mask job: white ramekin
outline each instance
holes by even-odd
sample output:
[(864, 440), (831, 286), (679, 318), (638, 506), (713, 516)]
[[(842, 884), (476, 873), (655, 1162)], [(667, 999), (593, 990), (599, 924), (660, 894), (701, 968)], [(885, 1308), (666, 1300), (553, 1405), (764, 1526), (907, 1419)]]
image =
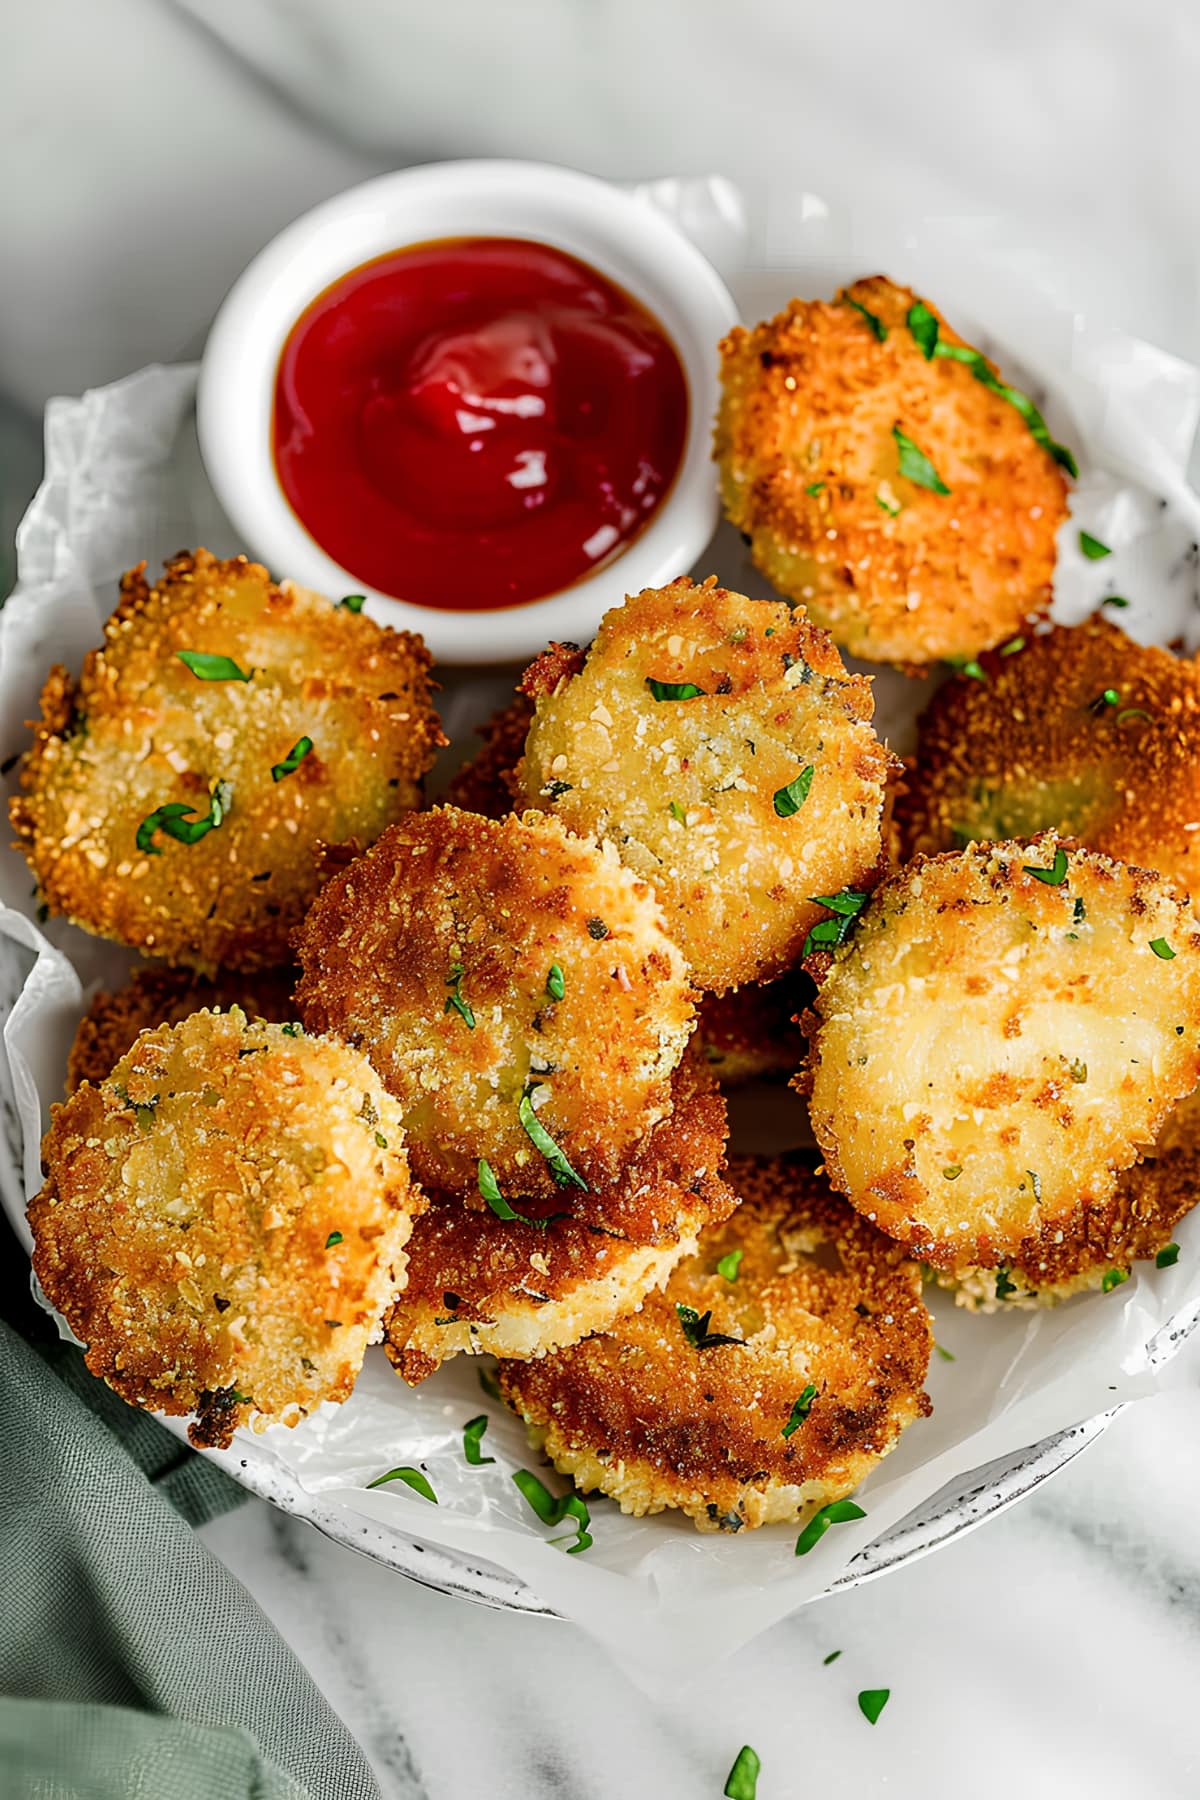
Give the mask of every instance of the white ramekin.
[[(367, 590), (369, 610), (379, 621), (422, 632), (436, 658), (455, 665), (529, 658), (552, 639), (589, 640), (602, 613), (625, 595), (687, 573), (712, 535), (719, 511), (709, 443), (718, 394), (716, 342), (738, 318), (733, 299), (715, 270), (677, 227), (653, 207), (604, 182), (568, 169), (531, 163), (484, 160), (436, 164), (400, 171), (357, 186), (304, 215), (266, 246), (236, 282), (214, 322), (203, 357), (198, 394), (198, 434), (208, 476), (245, 549), (267, 563), (273, 574), (331, 594)], [(299, 522), (282, 492), (272, 459), (271, 422), (277, 366), (284, 340), (303, 308), (340, 276), (365, 262), (409, 243), (467, 235), (522, 237), (555, 245), (590, 264), (636, 296), (659, 318), (681, 355), (689, 386), (689, 428), (683, 460), (672, 489), (642, 532), (612, 561), (560, 592), (518, 606), (478, 611), (440, 610), (379, 595), (330, 557)]]

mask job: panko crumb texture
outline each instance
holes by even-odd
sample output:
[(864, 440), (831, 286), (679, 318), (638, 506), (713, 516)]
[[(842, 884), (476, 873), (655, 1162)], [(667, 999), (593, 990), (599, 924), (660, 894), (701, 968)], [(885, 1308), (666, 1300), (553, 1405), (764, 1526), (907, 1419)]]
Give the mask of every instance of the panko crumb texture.
[(727, 1127), (725, 1107), (701, 1058), (692, 1052), (672, 1079), (672, 1110), (635, 1146), (617, 1177), (584, 1192), (563, 1190), (554, 1198), (526, 1202), (523, 1220), (509, 1221), (465, 1206), (460, 1197), (432, 1191), (429, 1209), (417, 1222), (408, 1249), (408, 1284), (385, 1318), (385, 1348), (397, 1371), (412, 1385), (426, 1378), (446, 1359), (461, 1352), (523, 1358), (540, 1355), (608, 1327), (642, 1300), (696, 1244), (700, 1232), (726, 1219), (737, 1199), (722, 1178)]
[(227, 1446), (237, 1424), (296, 1423), (322, 1401), (347, 1398), (385, 1307), (404, 1280), (404, 1246), (422, 1199), (409, 1181), (399, 1110), (363, 1057), (349, 1047), (232, 1012), (203, 1012), (144, 1033), (99, 1086), (86, 1083), (53, 1112), (43, 1147), (46, 1183), (29, 1207), (35, 1271), (47, 1295), (86, 1347), (87, 1365), (126, 1400), (145, 1409), (196, 1416), (189, 1435), (198, 1446)]
[[(940, 347), (928, 356), (907, 321), (918, 296), (880, 276), (845, 287), (832, 302), (796, 300), (771, 321), (731, 331), (721, 344), (723, 393), (714, 444), (726, 514), (749, 541), (753, 562), (781, 593), (805, 604), (812, 618), (858, 658), (923, 666), (1000, 644), (1049, 606), (1058, 528), (1066, 515), (1066, 486), (1055, 457), (1036, 440), (1019, 408), (974, 375), (976, 365), (996, 378), (994, 363), (975, 360), (967, 344), (929, 304)], [(922, 464), (901, 459), (900, 432), (925, 462), (924, 481), (911, 476)]]
[(703, 1531), (729, 1531), (800, 1518), (812, 1507), (849, 1494), (894, 1446), (902, 1428), (931, 1410), (923, 1387), (932, 1347), (931, 1321), (921, 1298), (921, 1272), (900, 1248), (853, 1213), (799, 1157), (763, 1161), (741, 1157), (731, 1159), (727, 1177), (742, 1201), (724, 1225), (705, 1231), (698, 1252), (679, 1265), (664, 1288), (607, 1333), (535, 1362), (502, 1361), (497, 1374), (504, 1399), (521, 1414), (555, 1465), (586, 1491), (599, 1489), (635, 1517), (678, 1507)]
[[(478, 1164), (483, 1158), (509, 1201), (614, 1178), (632, 1145), (671, 1108), (671, 1076), (683, 1054), (693, 1021), (692, 993), (683, 957), (666, 933), (655, 893), (620, 863), (612, 847), (570, 835), (557, 821), (534, 812), (497, 821), (442, 806), (394, 825), (371, 851), (351, 863), (323, 888), (297, 941), (302, 974), (296, 997), (307, 1025), (361, 1046), (401, 1105), (413, 1171), (425, 1185), (477, 1196)], [(544, 1142), (547, 1134), (571, 1168), (554, 1167)]]
[[(140, 566), (122, 578), (120, 602), (76, 683), (61, 666), (50, 673), (10, 816), (48, 909), (152, 956), (202, 969), (266, 967), (287, 961), (290, 936), (318, 888), (315, 841), (368, 843), (420, 799), (422, 778), (443, 738), (432, 703), (428, 653), (418, 637), (388, 629), (293, 584), (275, 585), (261, 566), (240, 557), (223, 562), (200, 550), (175, 556), (153, 586)], [(199, 678), (179, 652), (219, 659), (221, 678)], [(191, 843), (170, 834), (205, 825)], [(163, 828), (161, 808), (177, 811)]]
[(1001, 843), (917, 860), (880, 886), (821, 983), (810, 1024), (810, 1117), (833, 1183), (858, 1209), (940, 1271), (1007, 1265), (1050, 1271), (1085, 1255), (1090, 1236), (1121, 1230), (1121, 1202), (1112, 1203), (1120, 1176), (1150, 1149), (1172, 1108), (1195, 1088), (1200, 1072), (1200, 933), (1185, 901), (1157, 877), (1046, 835), (1024, 844)]
[(553, 651), (525, 676), (536, 707), (516, 779), (527, 803), (552, 813), (571, 829), (612, 843), (626, 864), (655, 888), (671, 930), (701, 987), (718, 991), (779, 975), (797, 961), (809, 928), (825, 914), (812, 897), (876, 880), (882, 852), (881, 819), (890, 757), (873, 732), (870, 681), (847, 672), (828, 634), (806, 621), (803, 610), (681, 580), (634, 596), (605, 615), (585, 662)]
[(292, 967), (240, 975), (232, 973), (209, 979), (189, 970), (148, 967), (135, 971), (122, 988), (98, 993), (78, 1026), (68, 1059), (66, 1090), (69, 1095), (86, 1080), (97, 1086), (106, 1079), (143, 1030), (166, 1024), (177, 1024), (200, 1010), (227, 1011), (237, 1005), (250, 1019), (263, 1019), (280, 1024), (293, 1020), (296, 1010), (291, 996), (296, 974)]

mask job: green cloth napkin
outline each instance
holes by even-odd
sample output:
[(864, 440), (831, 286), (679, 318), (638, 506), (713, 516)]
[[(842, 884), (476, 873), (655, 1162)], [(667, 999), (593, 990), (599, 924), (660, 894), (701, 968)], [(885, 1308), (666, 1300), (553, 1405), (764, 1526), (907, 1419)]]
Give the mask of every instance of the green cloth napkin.
[[(131, 1409), (89, 1375), (72, 1347), (47, 1343), (36, 1349), (0, 1319), (0, 1797), (9, 1800), (378, 1800), (379, 1791), (359, 1748), (247, 1592), (194, 1536), (191, 1526), (235, 1505), (241, 1493), (216, 1467), (186, 1450), (152, 1419)], [(28, 1266), (17, 1245), (3, 1233), (10, 1275), (27, 1276)], [(9, 1303), (3, 1309), (37, 1340), (24, 1305)]]

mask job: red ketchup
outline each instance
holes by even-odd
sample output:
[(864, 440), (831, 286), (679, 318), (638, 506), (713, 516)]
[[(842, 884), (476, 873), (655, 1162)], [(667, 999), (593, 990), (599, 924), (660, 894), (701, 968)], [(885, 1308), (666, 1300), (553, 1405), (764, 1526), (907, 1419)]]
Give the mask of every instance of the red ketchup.
[(640, 303), (587, 265), (551, 247), (515, 238), (441, 240), (394, 252), (351, 271), (322, 293), (297, 320), (284, 346), (277, 371), (273, 425), (274, 456), (281, 487), (300, 522), (325, 551), (367, 586), (410, 602), (457, 611), (518, 605), (569, 586), (625, 547), (662, 503), (682, 460), (688, 425), (688, 391), (679, 356), (658, 321)]

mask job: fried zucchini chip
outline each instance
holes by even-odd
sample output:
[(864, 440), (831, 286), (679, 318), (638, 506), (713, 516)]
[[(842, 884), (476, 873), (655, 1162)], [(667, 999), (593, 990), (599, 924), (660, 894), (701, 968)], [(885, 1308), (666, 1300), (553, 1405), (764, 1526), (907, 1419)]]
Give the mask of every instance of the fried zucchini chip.
[(484, 741), (476, 755), (460, 767), (447, 786), (444, 797), (447, 804), (494, 819), (505, 817), (514, 810), (512, 779), (524, 750), (526, 737), (533, 714), (533, 703), (523, 692), (506, 706), (498, 711), (477, 731)]
[(98, 993), (78, 1027), (68, 1060), (66, 1090), (69, 1095), (86, 1080), (97, 1086), (108, 1077), (118, 1060), (131, 1048), (141, 1031), (163, 1024), (177, 1024), (197, 1011), (239, 1008), (250, 1018), (285, 1023), (296, 1015), (291, 995), (296, 973), (291, 967), (244, 976), (229, 974), (210, 980), (191, 971), (151, 967), (137, 970), (122, 989)]
[(981, 841), (1026, 837), (1050, 828), (1120, 859), (1158, 872), (1200, 897), (1200, 669), (1160, 648), (1140, 646), (1105, 618), (1095, 618), (1025, 639), (1020, 648), (980, 658), (983, 680), (961, 676), (940, 687), (919, 721), (916, 761), (907, 772), (895, 808), (905, 858)]
[(904, 1427), (931, 1410), (923, 1385), (932, 1348), (931, 1320), (921, 1298), (921, 1271), (900, 1249), (846, 1207), (800, 1159), (790, 1157), (769, 1161), (731, 1158), (727, 1179), (743, 1199), (725, 1225), (705, 1232), (698, 1252), (677, 1267), (664, 1289), (612, 1330), (537, 1362), (503, 1361), (497, 1373), (503, 1398), (526, 1420), (555, 1466), (586, 1491), (599, 1489), (635, 1517), (678, 1507), (703, 1531), (734, 1530), (794, 1519), (853, 1490), (892, 1448)]
[(1200, 1072), (1200, 931), (1181, 897), (1152, 874), (1061, 843), (1050, 833), (1025, 844), (990, 844), (914, 862), (879, 887), (821, 983), (810, 1028), (810, 1116), (832, 1183), (863, 1213), (937, 1269), (1052, 1266), (1069, 1242), (1099, 1230), (1121, 1174), (1149, 1149), (1172, 1107), (1195, 1088)]
[(134, 1406), (195, 1417), (188, 1434), (197, 1446), (227, 1446), (238, 1424), (296, 1423), (322, 1401), (347, 1398), (384, 1308), (404, 1281), (404, 1246), (422, 1199), (410, 1184), (398, 1108), (362, 1056), (346, 1046), (246, 1017), (236, 1009), (224, 1015), (204, 1011), (144, 1033), (98, 1088), (86, 1083), (53, 1112), (43, 1149), (47, 1181), (29, 1207), (35, 1270), (45, 1292), (86, 1347), (87, 1366)]
[(830, 302), (793, 300), (784, 312), (752, 329), (736, 328), (721, 342), (723, 391), (714, 446), (726, 513), (749, 542), (753, 561), (780, 592), (796, 600), (850, 652), (865, 659), (916, 666), (975, 654), (1006, 639), (1050, 604), (1058, 528), (1067, 513), (1061, 461), (1074, 471), (1069, 454), (1053, 443), (1028, 399), (1003, 383), (994, 365), (964, 342), (935, 309), (882, 276), (853, 283)]
[(494, 1180), (508, 1199), (578, 1189), (616, 1177), (631, 1146), (670, 1109), (670, 1080), (692, 1029), (691, 991), (683, 958), (666, 934), (655, 894), (620, 863), (613, 848), (571, 836), (557, 821), (536, 813), (494, 821), (448, 807), (402, 820), (326, 885), (312, 909), (297, 943), (302, 975), (295, 997), (309, 1029), (333, 1033), (364, 1049), (402, 1109), (412, 1170), (425, 1185), (462, 1193)]
[(88, 654), (78, 684), (60, 667), (50, 675), (10, 816), (46, 906), (86, 929), (169, 961), (208, 970), (272, 967), (287, 960), (290, 936), (320, 884), (314, 842), (370, 842), (420, 799), (420, 782), (443, 738), (430, 698), (429, 656), (419, 637), (385, 628), (290, 582), (276, 587), (261, 566), (240, 558), (222, 562), (200, 550), (173, 558), (159, 583), (148, 585), (143, 565), (126, 575), (101, 648)]
[(807, 1045), (797, 1020), (809, 1008), (814, 990), (810, 979), (796, 970), (770, 983), (749, 985), (721, 995), (705, 994), (698, 1008), (696, 1032), (709, 1066), (723, 1087), (737, 1086), (756, 1079), (794, 1073), (804, 1060)]
[(554, 652), (526, 676), (536, 707), (517, 779), (528, 803), (552, 812), (572, 830), (592, 833), (616, 846), (623, 861), (658, 892), (670, 929), (702, 987), (717, 991), (779, 975), (798, 959), (810, 926), (824, 915), (812, 897), (873, 881), (882, 851), (881, 818), (890, 757), (872, 731), (870, 683), (847, 672), (828, 635), (806, 621), (804, 611), (680, 579), (664, 589), (643, 591), (606, 615), (585, 661)]
[(721, 1179), (727, 1128), (724, 1104), (700, 1058), (690, 1052), (674, 1076), (672, 1114), (651, 1128), (613, 1181), (554, 1199), (529, 1202), (522, 1219), (508, 1220), (465, 1206), (460, 1198), (435, 1192), (409, 1243), (408, 1284), (385, 1318), (385, 1348), (395, 1368), (413, 1386), (458, 1352), (528, 1358), (576, 1341), (635, 1308), (696, 1245), (699, 1232), (727, 1218), (737, 1199)]

